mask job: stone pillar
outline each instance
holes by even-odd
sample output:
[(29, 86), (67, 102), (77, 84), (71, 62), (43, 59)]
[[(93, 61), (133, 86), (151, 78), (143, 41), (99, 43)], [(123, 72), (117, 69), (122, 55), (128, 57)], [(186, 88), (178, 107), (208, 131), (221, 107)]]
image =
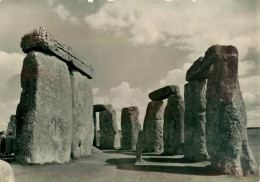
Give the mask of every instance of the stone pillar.
[(138, 134), (138, 138), (136, 148), (136, 162), (142, 162), (142, 156), (144, 141), (144, 133), (141, 129)]
[(72, 94), (73, 96), (72, 101), (72, 129), (73, 127), (72, 134), (72, 147), (71, 154), (72, 158), (78, 158), (86, 156), (91, 154), (92, 147), (93, 143), (94, 133), (93, 108), (93, 97), (92, 90), (89, 84), (90, 80), (87, 77), (76, 71), (71, 71)]
[(96, 112), (93, 112), (94, 127), (94, 133), (93, 146), (95, 146), (96, 148), (97, 144), (97, 123)]
[(116, 136), (118, 132), (117, 124), (116, 119), (116, 111), (114, 110), (113, 109), (112, 105), (109, 105), (107, 109), (107, 110), (100, 112), (99, 118), (100, 124), (100, 146), (101, 148), (112, 149), (116, 148), (117, 141), (116, 140)]
[(15, 182), (14, 173), (10, 165), (10, 164), (7, 163), (7, 162), (0, 160), (0, 181), (3, 182)]
[(179, 93), (175, 93), (177, 94), (173, 94), (168, 97), (168, 102), (165, 109), (164, 114), (163, 138), (164, 146), (164, 154), (178, 155), (182, 155), (183, 153), (184, 132), (184, 102)]
[(20, 102), (18, 106), (16, 115), (17, 121), (17, 129), (16, 142), (17, 152), (15, 157), (18, 162), (23, 163), (28, 163), (39, 164), (55, 162), (62, 163), (69, 161), (71, 150), (72, 126), (72, 95), (70, 75), (67, 65), (54, 56), (50, 56), (44, 53), (31, 51), (24, 60), (21, 77), (22, 93)]
[(6, 130), (6, 135), (11, 135), (15, 137), (16, 137), (16, 115), (11, 115), (9, 124), (8, 125), (7, 132)]
[(247, 118), (245, 106), (240, 89), (238, 78), (238, 53), (236, 48), (232, 46), (212, 46), (207, 51), (205, 55), (208, 59), (215, 60), (208, 77), (207, 94), (206, 118), (207, 118), (206, 126), (207, 146), (208, 152), (210, 156), (212, 168), (217, 171), (229, 174), (242, 175), (246, 175), (255, 174), (257, 171), (256, 163), (248, 144), (247, 131)]
[(143, 151), (148, 152), (163, 152), (163, 115), (165, 107), (164, 102), (162, 101), (150, 101), (147, 107), (144, 123), (143, 129), (144, 135), (144, 142)]
[(139, 112), (138, 107), (129, 107), (127, 108), (123, 108), (121, 114), (121, 121), (122, 137), (121, 148), (125, 150), (136, 150), (136, 147), (138, 135), (139, 130), (141, 130), (141, 126), (138, 119), (139, 115)]
[(185, 132), (184, 155), (185, 158), (195, 161), (202, 161), (208, 159), (208, 155), (206, 145), (206, 133), (205, 129), (206, 121), (206, 79), (195, 79), (197, 80), (192, 80), (188, 82), (185, 86), (185, 90), (184, 94), (185, 98)]

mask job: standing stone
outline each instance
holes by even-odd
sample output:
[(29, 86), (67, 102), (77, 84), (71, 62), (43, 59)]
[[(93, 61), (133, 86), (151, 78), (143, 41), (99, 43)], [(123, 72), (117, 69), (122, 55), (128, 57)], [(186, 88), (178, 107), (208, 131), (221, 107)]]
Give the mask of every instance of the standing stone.
[(44, 53), (31, 51), (24, 60), (21, 77), (21, 84), (22, 88), (21, 99), (16, 112), (17, 124), (16, 144), (17, 152), (15, 157), (18, 162), (23, 163), (39, 164), (55, 162), (62, 163), (69, 161), (71, 150), (72, 126), (72, 96), (70, 74), (67, 65), (54, 56), (50, 56)]
[(7, 163), (7, 162), (0, 160), (0, 182), (15, 182), (14, 173), (10, 165), (10, 164)]
[(163, 123), (164, 123), (163, 119), (163, 115), (165, 107), (164, 102), (162, 101), (152, 101), (148, 104), (145, 117), (143, 130), (144, 134), (144, 142), (143, 151), (148, 152), (163, 152)]
[(184, 94), (185, 98), (185, 125), (184, 123), (185, 129), (185, 133), (184, 154), (185, 158), (195, 161), (202, 161), (207, 159), (208, 155), (206, 145), (206, 132), (205, 128), (206, 122), (206, 83), (207, 83), (205, 79), (201, 80), (193, 80), (188, 82), (185, 86), (185, 90)]
[(78, 158), (86, 156), (91, 154), (92, 147), (93, 143), (94, 132), (93, 111), (93, 97), (92, 90), (89, 84), (90, 80), (87, 77), (76, 71), (72, 71), (71, 73), (72, 93), (73, 97), (72, 108), (73, 108), (72, 115), (72, 129), (73, 127), (72, 134), (72, 147), (71, 154), (72, 158)]
[(238, 53), (236, 48), (232, 46), (212, 46), (207, 50), (206, 55), (211, 59), (215, 60), (215, 62), (211, 69), (208, 79), (207, 92), (207, 112), (206, 116), (207, 120), (206, 125), (207, 147), (213, 169), (223, 173), (239, 175), (246, 175), (255, 174), (257, 171), (256, 163), (248, 144), (247, 131), (247, 118), (245, 106), (240, 89), (238, 78)]
[(10, 118), (10, 123), (9, 121), (8, 127), (6, 133), (7, 135), (11, 135), (15, 137), (16, 137), (16, 115), (12, 115)]
[(96, 112), (93, 112), (94, 127), (94, 133), (93, 146), (97, 146), (97, 131), (98, 133), (97, 128), (97, 123)]
[(144, 138), (144, 133), (141, 129), (138, 134), (138, 138), (136, 148), (136, 162), (142, 162), (142, 154), (143, 150)]
[(138, 119), (139, 116), (139, 112), (138, 107), (129, 107), (127, 108), (123, 108), (122, 110), (121, 117), (121, 121), (122, 137), (121, 148), (127, 150), (135, 150), (136, 148), (138, 133), (141, 128), (141, 126)]
[(102, 148), (113, 149), (117, 147), (117, 139), (116, 135), (118, 135), (118, 131), (116, 119), (116, 111), (114, 110), (113, 109), (112, 105), (109, 105), (108, 109), (104, 111), (100, 112), (99, 118), (100, 124), (100, 147)]
[(165, 109), (164, 114), (164, 128), (163, 132), (164, 152), (165, 154), (180, 155), (184, 154), (183, 153), (184, 133), (184, 104), (183, 99), (182, 99), (180, 94), (173, 94), (175, 95), (170, 95), (168, 98), (168, 102)]

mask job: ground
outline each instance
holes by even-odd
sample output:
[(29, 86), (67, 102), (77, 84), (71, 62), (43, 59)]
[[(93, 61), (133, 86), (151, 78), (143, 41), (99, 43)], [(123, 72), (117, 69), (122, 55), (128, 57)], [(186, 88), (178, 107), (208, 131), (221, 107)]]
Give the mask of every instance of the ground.
[(7, 160), (11, 165), (14, 171), (16, 182), (83, 182), (87, 181), (92, 182), (130, 182), (134, 181), (151, 182), (167, 181), (176, 182), (233, 182), (259, 182), (259, 176), (249, 177), (239, 177), (216, 174), (211, 171), (209, 166), (210, 162), (208, 161), (196, 163), (193, 163), (184, 159), (183, 156), (162, 156), (158, 154), (144, 154), (143, 158), (146, 159), (141, 163), (135, 163), (135, 153), (133, 152), (118, 150), (104, 150), (103, 153), (96, 153), (92, 156), (84, 159), (69, 162), (62, 165), (57, 164), (39, 165), (20, 165), (11, 160)]

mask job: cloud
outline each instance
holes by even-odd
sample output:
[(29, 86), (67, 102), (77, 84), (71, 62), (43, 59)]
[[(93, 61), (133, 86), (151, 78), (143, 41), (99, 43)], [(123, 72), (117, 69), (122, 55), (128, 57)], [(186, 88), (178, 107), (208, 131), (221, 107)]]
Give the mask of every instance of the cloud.
[(51, 6), (52, 5), (58, 0), (48, 0), (48, 2)]
[(77, 17), (73, 16), (71, 16), (71, 11), (64, 7), (66, 6), (63, 5), (58, 5), (54, 10), (58, 15), (58, 17), (64, 21), (68, 20), (71, 23), (77, 25), (81, 22), (80, 21)]
[(222, 0), (214, 1), (200, 0), (195, 3), (191, 1), (181, 1), (169, 3), (164, 1), (136, 0), (122, 0), (111, 3), (107, 3), (96, 13), (85, 17), (85, 22), (95, 29), (102, 30), (112, 30), (116, 35), (120, 35), (120, 32), (127, 30), (130, 34), (129, 40), (135, 45), (142, 44), (154, 44), (162, 41), (166, 47), (172, 45), (180, 49), (188, 50), (192, 52), (189, 57), (193, 60), (200, 56), (210, 46), (216, 44), (232, 44), (238, 47), (240, 58), (243, 58), (251, 47), (258, 47), (258, 42), (256, 38), (259, 33), (259, 23), (257, 20), (257, 13), (242, 1), (236, 1), (232, 0), (228, 1)]
[(1, 94), (0, 101), (0, 131), (5, 130), (9, 121), (11, 115), (16, 113), (16, 107), (19, 102), (20, 96), (20, 94), (22, 90), (20, 84), (20, 75), (22, 67), (23, 60), (25, 56), (25, 55), (17, 53), (8, 53), (0, 51), (0, 69), (1, 67), (0, 76), (0, 96)]

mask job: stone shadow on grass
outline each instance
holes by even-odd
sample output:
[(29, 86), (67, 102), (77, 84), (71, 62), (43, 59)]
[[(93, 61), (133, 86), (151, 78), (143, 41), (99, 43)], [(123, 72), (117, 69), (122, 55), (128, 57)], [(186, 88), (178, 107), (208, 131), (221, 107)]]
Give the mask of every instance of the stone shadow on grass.
[[(117, 166), (117, 169), (126, 170), (138, 171), (151, 172), (158, 172), (171, 173), (178, 174), (197, 175), (204, 175), (209, 176), (222, 175), (222, 174), (214, 172), (211, 168), (210, 166), (201, 167), (193, 166), (173, 166), (153, 165), (147, 165), (147, 163), (143, 165), (141, 164), (143, 163), (138, 163), (138, 165), (135, 165), (136, 159), (134, 158), (112, 158), (114, 159), (110, 159), (106, 160), (107, 165)], [(146, 161), (148, 160), (146, 159), (145, 159)]]

